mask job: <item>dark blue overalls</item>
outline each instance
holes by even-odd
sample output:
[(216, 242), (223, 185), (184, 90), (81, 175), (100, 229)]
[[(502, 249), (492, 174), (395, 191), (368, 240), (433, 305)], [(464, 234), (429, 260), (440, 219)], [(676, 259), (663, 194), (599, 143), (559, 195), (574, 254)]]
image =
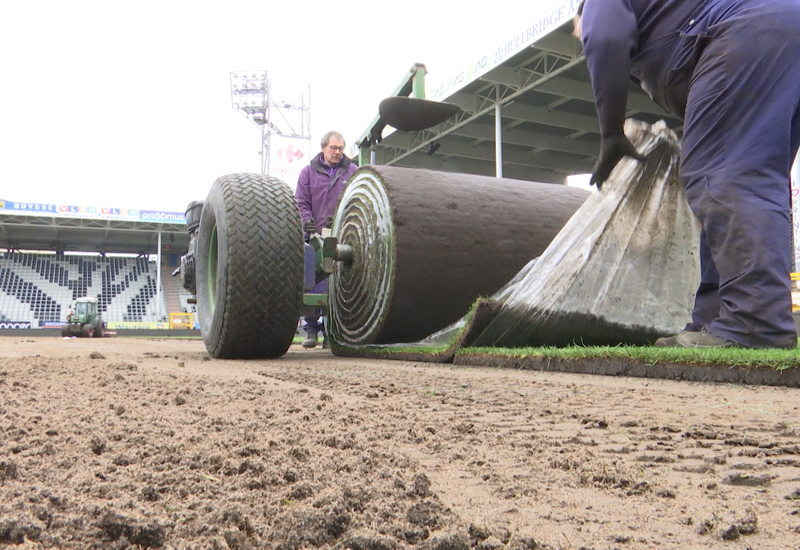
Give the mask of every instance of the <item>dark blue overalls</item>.
[(688, 331), (706, 327), (710, 333), (749, 347), (796, 347), (797, 337), (791, 310), (790, 279), (792, 248), (790, 170), (800, 142), (800, 0), (586, 0), (583, 18), (583, 42), (598, 108), (602, 133), (612, 133), (622, 130), (629, 77), (635, 79), (661, 107), (685, 119), (681, 152), (681, 175), (689, 205), (702, 225), (700, 249), (701, 278)]

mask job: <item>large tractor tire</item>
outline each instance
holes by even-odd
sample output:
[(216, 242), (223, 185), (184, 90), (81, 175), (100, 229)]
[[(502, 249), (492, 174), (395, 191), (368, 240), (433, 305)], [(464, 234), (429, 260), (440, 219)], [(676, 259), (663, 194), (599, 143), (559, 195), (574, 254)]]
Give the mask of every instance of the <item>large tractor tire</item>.
[(104, 337), (105, 333), (105, 327), (103, 322), (102, 319), (98, 319), (98, 320), (94, 329), (93, 337), (97, 338), (101, 338)]
[(203, 205), (196, 249), (196, 274), (197, 308), (201, 333), (207, 350), (212, 357), (227, 359), (276, 358), (285, 354), (293, 340), (303, 300), (304, 282), (304, 247), (301, 221), (294, 197), (288, 185), (278, 179), (261, 175), (240, 173), (223, 176), (215, 181)]
[(84, 337), (93, 337), (95, 330), (94, 332), (94, 327), (90, 324), (85, 324), (84, 326), (83, 324), (81, 331), (81, 335)]
[(62, 325), (61, 332), (62, 337), (71, 337), (72, 335), (69, 324)]

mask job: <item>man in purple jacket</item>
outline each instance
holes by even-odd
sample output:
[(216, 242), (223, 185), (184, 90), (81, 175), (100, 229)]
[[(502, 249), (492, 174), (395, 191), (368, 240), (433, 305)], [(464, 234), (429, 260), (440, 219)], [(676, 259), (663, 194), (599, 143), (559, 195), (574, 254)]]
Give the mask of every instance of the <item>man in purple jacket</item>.
[(591, 181), (599, 188), (623, 156), (641, 158), (623, 133), (628, 87), (631, 79), (643, 88), (660, 107), (684, 119), (680, 172), (688, 201), (702, 228), (700, 247), (701, 277), (691, 321), (681, 333), (656, 343), (686, 347), (712, 347), (795, 348), (798, 342), (791, 309), (790, 281), (792, 241), (790, 206), (790, 169), (800, 143), (800, 0), (586, 0), (578, 20), (599, 117), (602, 143)]
[[(328, 227), (329, 220), (333, 218), (340, 196), (349, 177), (359, 167), (344, 155), (345, 143), (344, 137), (339, 132), (331, 131), (325, 134), (321, 141), (321, 152), (313, 158), (309, 165), (303, 168), (300, 173), (295, 193), (305, 235), (321, 232), (323, 228)], [(320, 316), (303, 318), (303, 326), (308, 336), (302, 346), (312, 348), (317, 345), (319, 332), (322, 331), (324, 336), (324, 326)], [(312, 289), (313, 293), (326, 293), (328, 286), (326, 278)]]

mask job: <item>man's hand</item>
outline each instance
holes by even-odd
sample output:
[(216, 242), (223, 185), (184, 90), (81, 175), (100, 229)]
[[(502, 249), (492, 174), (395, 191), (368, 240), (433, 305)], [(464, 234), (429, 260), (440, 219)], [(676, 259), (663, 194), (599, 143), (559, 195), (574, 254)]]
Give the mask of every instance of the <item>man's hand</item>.
[(603, 137), (601, 145), (601, 150), (597, 161), (594, 167), (590, 183), (599, 189), (609, 176), (612, 171), (626, 155), (640, 161), (644, 161), (645, 157), (639, 154), (632, 144), (624, 134), (617, 135), (607, 136)]
[(308, 220), (306, 220), (303, 224), (303, 231), (306, 233), (310, 234), (315, 233), (317, 232), (315, 220), (312, 218)]

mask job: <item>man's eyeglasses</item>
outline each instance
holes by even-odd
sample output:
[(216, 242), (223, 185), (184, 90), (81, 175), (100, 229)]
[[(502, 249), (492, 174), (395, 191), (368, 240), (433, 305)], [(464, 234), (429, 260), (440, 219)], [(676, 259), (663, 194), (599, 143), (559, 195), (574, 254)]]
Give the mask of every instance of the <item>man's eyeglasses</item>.
[(328, 147), (331, 151), (338, 152), (343, 152), (345, 148), (344, 146), (328, 146)]

